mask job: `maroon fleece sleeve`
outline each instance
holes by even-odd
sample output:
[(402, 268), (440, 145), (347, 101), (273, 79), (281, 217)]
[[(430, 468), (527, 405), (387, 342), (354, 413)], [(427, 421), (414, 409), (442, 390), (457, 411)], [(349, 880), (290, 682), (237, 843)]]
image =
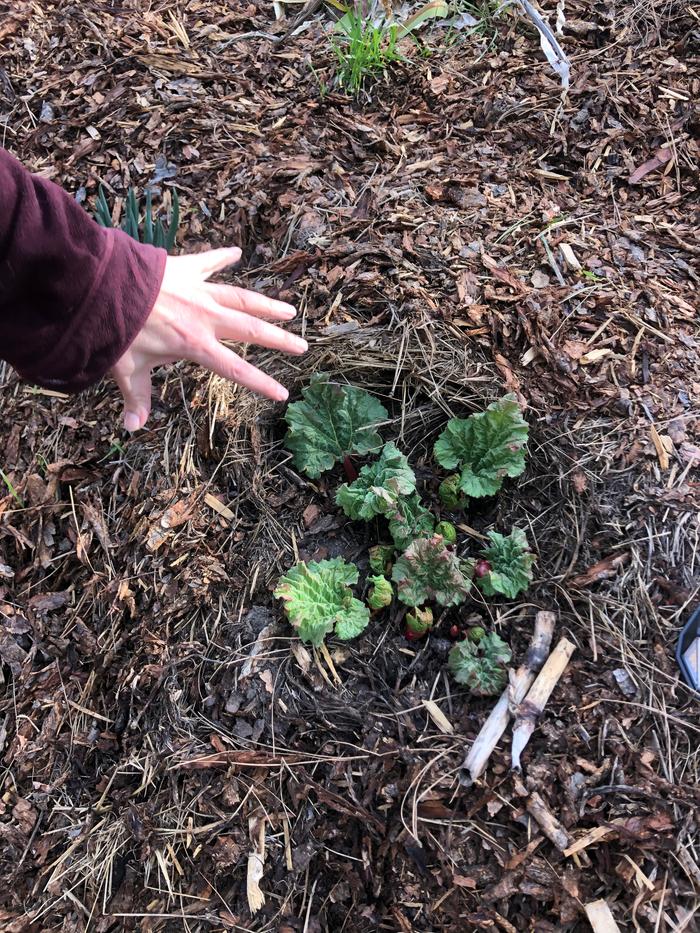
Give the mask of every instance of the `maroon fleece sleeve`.
[(10, 362), (27, 381), (66, 392), (75, 392), (99, 380), (123, 354), (142, 327), (155, 302), (163, 276), (166, 251), (138, 243), (119, 230), (101, 228), (87, 212), (54, 183), (32, 175), (0, 147), (0, 358)]

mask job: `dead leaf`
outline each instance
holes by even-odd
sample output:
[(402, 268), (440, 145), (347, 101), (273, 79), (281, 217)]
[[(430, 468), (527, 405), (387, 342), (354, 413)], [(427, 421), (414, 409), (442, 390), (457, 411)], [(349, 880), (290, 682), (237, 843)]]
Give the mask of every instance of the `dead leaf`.
[(654, 156), (637, 167), (629, 177), (628, 182), (631, 184), (637, 184), (649, 173), (667, 164), (673, 156), (673, 152), (671, 148), (661, 147), (657, 151)]
[(305, 528), (309, 529), (314, 523), (319, 516), (320, 512), (320, 508), (316, 504), (312, 503), (307, 506), (302, 515), (302, 518)]
[(629, 557), (629, 553), (625, 552), (621, 554), (611, 555), (599, 561), (582, 574), (571, 578), (570, 582), (573, 586), (580, 587), (588, 586), (592, 584), (615, 576), (619, 569), (625, 564)]
[(575, 471), (571, 478), (573, 487), (578, 494), (582, 494), (588, 490), (588, 479), (586, 475), (580, 471)]
[(540, 270), (536, 270), (531, 277), (530, 281), (535, 289), (541, 289), (547, 287), (550, 283), (550, 279), (548, 275)]

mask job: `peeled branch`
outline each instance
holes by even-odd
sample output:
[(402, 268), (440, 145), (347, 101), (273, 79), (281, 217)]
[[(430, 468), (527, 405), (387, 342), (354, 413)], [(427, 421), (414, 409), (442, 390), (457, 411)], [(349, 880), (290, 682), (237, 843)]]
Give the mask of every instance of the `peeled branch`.
[(535, 729), (538, 720), (554, 689), (566, 668), (576, 646), (566, 638), (562, 638), (546, 662), (523, 701), (519, 705), (515, 714), (511, 752), (513, 770), (519, 770), (521, 766), (520, 759), (522, 753)]

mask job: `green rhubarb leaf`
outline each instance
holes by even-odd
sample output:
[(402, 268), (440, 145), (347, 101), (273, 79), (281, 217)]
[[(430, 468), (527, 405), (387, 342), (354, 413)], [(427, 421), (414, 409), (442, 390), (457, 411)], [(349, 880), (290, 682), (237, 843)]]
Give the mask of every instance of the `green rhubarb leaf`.
[(444, 539), (439, 534), (428, 538), (416, 539), (397, 560), (393, 568), (392, 579), (397, 585), (398, 598), (407, 605), (414, 606), (433, 601), (445, 606), (455, 606), (465, 601), (471, 584), (462, 573), (459, 559), (452, 549), (448, 548)]
[(477, 584), (483, 593), (489, 597), (499, 592), (512, 600), (529, 587), (533, 577), (532, 568), (534, 556), (529, 549), (526, 535), (522, 530), (515, 528), (508, 537), (495, 532), (489, 532), (488, 536), (491, 541), (491, 546), (484, 549), (482, 553), (490, 568), (487, 573), (480, 577), (476, 577)]
[(369, 576), (368, 581), (373, 585), (367, 597), (367, 603), (370, 609), (377, 611), (390, 605), (393, 599), (393, 588), (391, 582), (382, 575)]
[(283, 576), (274, 593), (275, 597), (283, 600), (286, 613), (290, 622), (297, 630), (301, 640), (319, 646), (325, 637), (335, 629), (335, 635), (344, 640), (354, 638), (362, 632), (369, 622), (369, 611), (364, 604), (353, 596), (350, 587), (358, 581), (358, 570), (355, 565), (346, 563), (341, 557), (317, 562), (299, 563)]
[(415, 491), (415, 475), (406, 458), (397, 448), (394, 443), (388, 443), (383, 448), (379, 459), (374, 463), (363, 467), (355, 481), (350, 484), (342, 484), (336, 495), (336, 501), (350, 518), (366, 520), (395, 509), (400, 497), (408, 495)]
[(468, 639), (456, 643), (450, 651), (448, 659), (448, 667), (457, 682), (466, 686), (474, 695), (496, 695), (504, 689), (507, 683), (507, 665), (511, 660), (512, 656), (510, 648), (498, 635), (492, 633), (482, 636), (478, 642)]
[(386, 514), (389, 519), (389, 531), (397, 549), (404, 550), (416, 539), (422, 536), (429, 536), (433, 534), (435, 522), (432, 513), (422, 506), (419, 496), (416, 492), (409, 496), (399, 498), (395, 510)]
[(468, 496), (481, 497), (495, 494), (501, 487), (504, 476), (516, 477), (525, 470), (525, 447), (528, 437), (528, 426), (513, 395), (508, 395), (488, 406), (485, 412), (472, 415), (466, 419), (451, 419), (435, 444), (434, 453), (439, 464), (447, 470), (460, 469), (459, 489)]
[(293, 455), (295, 466), (314, 479), (333, 467), (336, 462), (351, 454), (363, 455), (379, 449), (383, 443), (376, 426), (388, 418), (388, 412), (378, 400), (362, 389), (330, 383), (327, 374), (317, 374), (311, 377), (310, 385), (302, 391), (303, 400), (289, 405), (285, 417), (289, 428), (285, 440), (285, 446)]

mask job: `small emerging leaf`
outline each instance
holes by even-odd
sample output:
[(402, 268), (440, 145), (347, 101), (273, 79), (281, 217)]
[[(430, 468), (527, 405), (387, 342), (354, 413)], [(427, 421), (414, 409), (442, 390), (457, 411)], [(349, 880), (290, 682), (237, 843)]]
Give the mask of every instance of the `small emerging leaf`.
[(477, 642), (469, 639), (456, 643), (449, 653), (448, 666), (456, 681), (468, 687), (474, 695), (496, 695), (503, 690), (507, 682), (507, 665), (512, 657), (510, 647), (497, 635), (492, 633), (484, 636)]
[(447, 521), (440, 521), (435, 528), (435, 533), (441, 535), (449, 545), (456, 543), (457, 537), (456, 527), (451, 523)]
[(441, 501), (446, 508), (452, 511), (459, 509), (463, 509), (467, 503), (467, 497), (461, 492), (460, 485), (460, 474), (452, 474), (442, 481), (438, 490), (439, 496)]
[(387, 514), (389, 521), (389, 530), (397, 549), (404, 550), (416, 539), (422, 536), (428, 536), (433, 534), (435, 522), (432, 513), (422, 506), (417, 492), (407, 497), (403, 497), (396, 503), (396, 510)]
[(421, 27), (424, 23), (433, 18), (444, 19), (449, 15), (449, 6), (446, 0), (431, 0), (409, 17), (399, 26), (397, 36), (399, 39), (404, 37), (411, 32)]
[(433, 613), (430, 607), (415, 608), (413, 612), (406, 613), (406, 622), (407, 632), (412, 634), (415, 638), (422, 638), (433, 626)]
[(511, 600), (528, 588), (532, 580), (532, 566), (534, 562), (534, 556), (529, 550), (526, 535), (522, 530), (515, 528), (509, 536), (504, 536), (496, 532), (489, 532), (491, 546), (484, 549), (483, 554), (489, 569), (481, 576), (476, 578), (477, 585), (487, 597), (499, 592)]
[(317, 562), (299, 563), (283, 576), (273, 595), (284, 601), (286, 614), (302, 640), (319, 646), (326, 635), (335, 629), (335, 635), (344, 640), (354, 638), (362, 632), (369, 622), (369, 610), (362, 602), (354, 597), (350, 588), (358, 579), (357, 567), (338, 558)]
[(407, 605), (414, 606), (431, 601), (435, 601), (444, 606), (458, 605), (466, 599), (471, 584), (462, 573), (459, 560), (454, 551), (446, 547), (444, 539), (437, 534), (430, 538), (419, 539), (413, 542), (401, 557), (395, 563), (391, 579), (397, 584), (398, 598)]
[(367, 603), (371, 610), (379, 610), (390, 605), (393, 599), (393, 588), (391, 582), (382, 575), (375, 575), (368, 578), (372, 586), (367, 598)]
[(505, 476), (516, 477), (525, 470), (525, 446), (528, 436), (528, 426), (513, 395), (508, 395), (488, 406), (485, 412), (472, 415), (466, 419), (451, 419), (435, 444), (434, 451), (437, 461), (446, 469), (460, 468), (459, 489), (470, 497), (481, 497), (495, 494), (500, 489)]
[(377, 545), (369, 548), (369, 564), (370, 568), (375, 574), (382, 575), (387, 574), (391, 568), (392, 561), (395, 550), (393, 546), (385, 545)]
[(303, 400), (289, 405), (285, 417), (289, 428), (285, 440), (285, 446), (293, 455), (295, 465), (313, 479), (333, 467), (336, 462), (349, 454), (366, 454), (381, 447), (381, 437), (376, 429), (377, 425), (388, 418), (388, 413), (380, 402), (362, 389), (329, 383), (327, 374), (316, 374), (312, 378), (309, 386), (302, 391)]
[(336, 501), (342, 508), (346, 515), (354, 519), (370, 520), (377, 515), (384, 514), (395, 509), (400, 497), (408, 495), (415, 491), (415, 475), (406, 458), (392, 442), (383, 447), (379, 460), (362, 468), (357, 479), (350, 484), (342, 484), (336, 495)]

